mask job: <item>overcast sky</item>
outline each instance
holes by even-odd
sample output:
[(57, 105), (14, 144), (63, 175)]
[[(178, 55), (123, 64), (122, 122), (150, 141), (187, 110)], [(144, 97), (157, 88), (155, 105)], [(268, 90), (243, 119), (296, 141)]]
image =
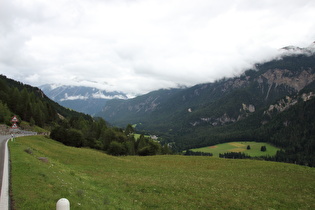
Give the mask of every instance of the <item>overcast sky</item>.
[(277, 54), (279, 49), (288, 45), (306, 47), (315, 41), (315, 0), (169, 0), (4, 0), (0, 0), (0, 74), (34, 86), (50, 83), (93, 86), (111, 91), (116, 90), (132, 94), (142, 94), (153, 90), (184, 85), (189, 86), (239, 74), (256, 62), (269, 59)]

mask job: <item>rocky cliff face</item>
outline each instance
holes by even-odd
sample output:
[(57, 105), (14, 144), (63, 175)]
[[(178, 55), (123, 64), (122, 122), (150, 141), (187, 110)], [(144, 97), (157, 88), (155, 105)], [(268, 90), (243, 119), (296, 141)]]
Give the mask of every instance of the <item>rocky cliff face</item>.
[(276, 113), (282, 112), (289, 109), (290, 107), (295, 105), (297, 104), (299, 100), (303, 100), (305, 102), (312, 99), (315, 95), (313, 92), (308, 92), (310, 93), (303, 93), (302, 95), (290, 96), (286, 96), (285, 98), (281, 99), (274, 104), (271, 104), (267, 110), (265, 112), (264, 110), (264, 115), (269, 115), (267, 116), (271, 117)]
[(315, 80), (315, 74), (311, 72), (313, 71), (312, 69), (304, 70), (297, 72), (298, 73), (286, 69), (271, 69), (269, 70), (263, 74), (257, 79), (258, 83), (262, 83), (264, 82), (263, 78), (267, 79), (267, 82), (270, 87), (274, 85), (274, 86), (285, 85), (294, 89), (297, 91), (301, 90), (306, 86)]
[(241, 103), (242, 107), (239, 110), (238, 116), (236, 117), (229, 116), (226, 112), (222, 115), (219, 117), (210, 117), (208, 116), (202, 117), (196, 121), (190, 122), (190, 125), (195, 126), (202, 124), (206, 124), (204, 123), (214, 126), (221, 126), (227, 124), (236, 122), (241, 120), (249, 116), (250, 113), (254, 113), (255, 111), (255, 106), (251, 104), (249, 104)]

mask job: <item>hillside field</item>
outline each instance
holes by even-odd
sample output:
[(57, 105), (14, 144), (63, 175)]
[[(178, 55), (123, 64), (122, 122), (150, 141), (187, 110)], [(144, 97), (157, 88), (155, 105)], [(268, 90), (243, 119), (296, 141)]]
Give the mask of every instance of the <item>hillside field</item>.
[(17, 138), (15, 142), (9, 142), (11, 165), (11, 184), (14, 209), (54, 209), (58, 199), (65, 197), (70, 201), (72, 210), (77, 209), (225, 209), (315, 209), (315, 168), (306, 167), (298, 165), (256, 160), (246, 160), (222, 159), (214, 157), (204, 157), (172, 155), (143, 157), (135, 156), (114, 157), (92, 149), (69, 147), (43, 136)]
[[(258, 142), (227, 142), (229, 143), (224, 143), (212, 146), (202, 147), (203, 148), (190, 149), (195, 152), (199, 151), (201, 152), (212, 153), (214, 157), (219, 157), (220, 152), (221, 153), (234, 152), (241, 152), (246, 154), (252, 157), (267, 156), (274, 156), (278, 150), (280, 150), (281, 149), (275, 147), (268, 143)], [(261, 148), (262, 146), (266, 146), (267, 151), (263, 152), (262, 153)], [(249, 144), (251, 149), (248, 150), (246, 149)]]

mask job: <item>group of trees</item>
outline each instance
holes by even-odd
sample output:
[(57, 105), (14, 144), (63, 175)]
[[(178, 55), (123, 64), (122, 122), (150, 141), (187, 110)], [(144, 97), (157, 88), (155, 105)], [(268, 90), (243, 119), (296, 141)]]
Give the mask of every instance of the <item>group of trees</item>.
[(206, 152), (194, 151), (188, 149), (184, 154), (184, 155), (189, 156), (213, 156), (213, 154), (211, 153)]
[(83, 147), (88, 147), (96, 149), (105, 151), (109, 154), (114, 155), (140, 155), (144, 156), (151, 155), (164, 154), (168, 154), (173, 153), (167, 145), (161, 145), (160, 143), (142, 135), (141, 134), (139, 139), (135, 139), (134, 134), (134, 130), (131, 125), (128, 125), (125, 130), (115, 127), (109, 127), (106, 123), (102, 118), (96, 118), (92, 120), (85, 120), (84, 118), (72, 117), (69, 121), (65, 121), (60, 125), (56, 126), (51, 132), (51, 138), (61, 142), (68, 146)]
[(226, 152), (228, 153), (223, 153), (221, 154), (220, 152), (219, 157), (222, 158), (237, 159), (246, 159), (251, 158), (250, 156), (245, 154), (246, 153), (236, 152)]

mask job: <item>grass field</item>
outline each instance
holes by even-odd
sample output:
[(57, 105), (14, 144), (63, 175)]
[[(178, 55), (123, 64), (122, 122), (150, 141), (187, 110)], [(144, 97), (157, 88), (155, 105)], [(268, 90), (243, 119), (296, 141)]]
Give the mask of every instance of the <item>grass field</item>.
[[(139, 139), (141, 135), (142, 134), (134, 134), (134, 138), (137, 139)], [(149, 138), (151, 136), (149, 135), (144, 135), (145, 138)]]
[[(241, 152), (251, 156), (251, 157), (268, 156), (266, 155), (273, 156), (274, 156), (279, 149), (267, 143), (259, 142), (231, 142), (227, 143), (219, 144), (218, 145), (199, 148), (193, 149), (190, 150), (195, 151), (199, 151), (204, 152), (211, 153), (218, 158), (220, 153), (233, 152)], [(267, 150), (264, 152), (260, 151), (261, 147), (262, 146), (266, 146)], [(250, 145), (251, 150), (247, 150), (248, 145)]]
[(71, 209), (191, 209), (315, 209), (315, 168), (304, 167), (297, 165), (264, 161), (223, 159), (212, 157), (181, 156), (177, 155), (169, 156), (157, 156), (143, 157), (135, 156), (115, 157), (107, 155), (101, 152), (89, 149), (68, 147), (42, 136), (17, 138), (16, 142), (9, 142), (11, 162), (11, 183), (15, 209), (55, 209), (56, 201), (63, 197), (68, 198), (71, 204)]

